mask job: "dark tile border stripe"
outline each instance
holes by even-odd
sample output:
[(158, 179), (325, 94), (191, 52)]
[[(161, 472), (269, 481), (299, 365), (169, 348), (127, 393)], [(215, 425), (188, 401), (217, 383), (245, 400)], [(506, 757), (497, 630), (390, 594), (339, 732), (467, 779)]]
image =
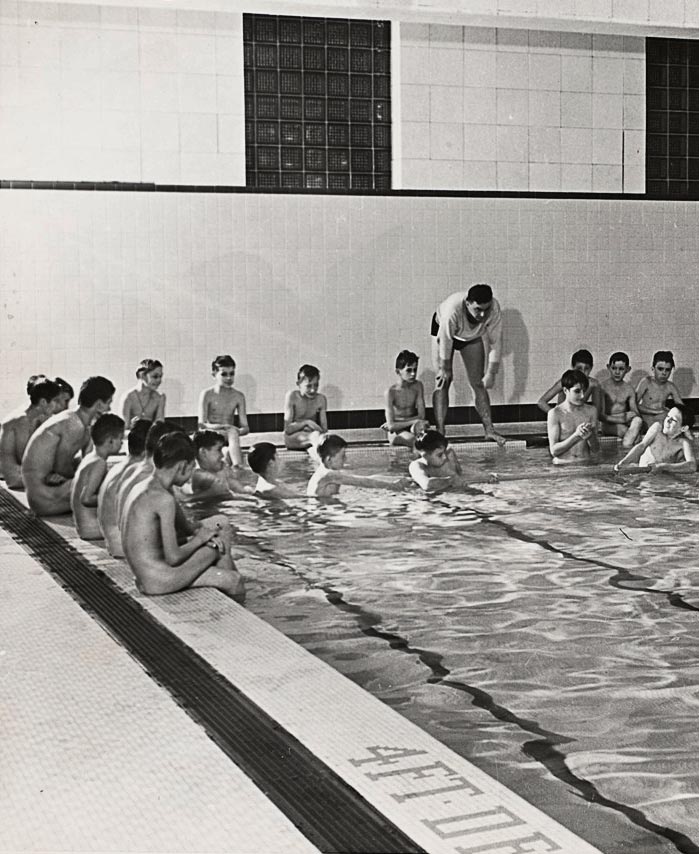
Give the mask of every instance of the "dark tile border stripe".
[[(161, 184), (138, 182), (100, 181), (59, 181), (2, 179), (0, 183), (0, 189), (76, 191), (137, 192), (152, 193), (176, 193), (288, 195), (361, 196), (412, 197), (552, 199), (603, 200), (625, 200), (629, 201), (648, 200), (664, 200), (647, 194), (538, 192), (407, 189), (393, 190), (345, 190), (286, 188), (253, 188), (237, 186), (174, 184)], [(691, 200), (681, 196), (682, 201)]]
[(57, 534), (5, 490), (0, 490), (0, 511), (3, 527), (30, 552), (67, 592), (116, 639), (204, 730), (223, 752), (239, 767), (321, 852), (387, 852), (420, 854), (423, 850), (383, 816), (297, 740), (196, 654)]

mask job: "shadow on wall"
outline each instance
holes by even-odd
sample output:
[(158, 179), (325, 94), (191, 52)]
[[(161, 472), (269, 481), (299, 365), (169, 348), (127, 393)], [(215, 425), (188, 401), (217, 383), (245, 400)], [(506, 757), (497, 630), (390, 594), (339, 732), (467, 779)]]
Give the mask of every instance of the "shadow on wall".
[(675, 384), (683, 399), (689, 397), (692, 390), (695, 386), (696, 380), (694, 370), (688, 367), (680, 367), (675, 370), (671, 376), (671, 380)]
[[(512, 356), (513, 372), (513, 381), (512, 392), (507, 402), (517, 404), (522, 402), (527, 386), (529, 367), (530, 342), (527, 328), (520, 311), (513, 309), (503, 309), (502, 313), (503, 331), (503, 360), (507, 357)], [(502, 370), (498, 376), (495, 389), (498, 394), (502, 395), (504, 379)]]

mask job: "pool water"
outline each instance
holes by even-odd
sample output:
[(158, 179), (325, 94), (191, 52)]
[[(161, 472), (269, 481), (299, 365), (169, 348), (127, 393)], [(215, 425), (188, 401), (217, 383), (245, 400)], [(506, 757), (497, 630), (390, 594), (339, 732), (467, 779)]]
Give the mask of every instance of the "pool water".
[[(305, 499), (255, 504), (234, 500), (224, 504), (238, 533), (239, 566), (249, 577), (249, 608), (467, 758), (606, 852), (699, 852), (699, 545), (697, 477), (584, 471), (584, 477), (553, 470), (544, 450), (461, 456), (466, 470), (480, 474), (497, 469), (514, 478), (495, 485), (479, 484), (477, 491), (425, 496), (416, 490), (399, 493), (343, 487), (337, 503)], [(313, 468), (302, 455), (286, 466), (282, 477), (303, 487)], [(352, 458), (352, 472), (386, 472), (384, 455), (376, 464)], [(397, 473), (407, 469), (407, 456), (391, 467)]]

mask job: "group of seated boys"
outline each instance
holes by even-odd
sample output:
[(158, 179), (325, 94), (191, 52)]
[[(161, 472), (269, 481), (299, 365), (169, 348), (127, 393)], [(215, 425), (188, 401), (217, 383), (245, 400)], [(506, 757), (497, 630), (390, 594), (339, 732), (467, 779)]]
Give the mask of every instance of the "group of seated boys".
[[(72, 512), (78, 535), (85, 539), (103, 539), (110, 555), (127, 558), (141, 592), (156, 595), (198, 586), (213, 586), (236, 598), (244, 597), (244, 585), (231, 556), (232, 533), (227, 517), (219, 514), (193, 525), (176, 497), (185, 486), (198, 498), (227, 497), (278, 499), (301, 497), (302, 493), (279, 480), (279, 464), (274, 443), (257, 442), (247, 455), (248, 466), (257, 477), (255, 486), (243, 484), (240, 437), (249, 432), (244, 395), (234, 387), (236, 362), (227, 354), (212, 361), (214, 385), (200, 394), (199, 429), (191, 439), (180, 426), (165, 420), (165, 395), (159, 391), (164, 369), (158, 360), (144, 359), (136, 370), (138, 385), (122, 397), (122, 417), (109, 412), (115, 389), (109, 379), (93, 375), (82, 384), (75, 409), (67, 409), (74, 392), (65, 381), (36, 374), (27, 383), (29, 406), (5, 419), (0, 430), (0, 473), (10, 489), (25, 489), (30, 509), (45, 516)], [(635, 389), (624, 379), (630, 368), (627, 354), (615, 352), (608, 362), (610, 377), (601, 383), (589, 378), (593, 357), (584, 349), (573, 354), (572, 365), (538, 402), (547, 411), (549, 448), (555, 464), (586, 461), (599, 449), (598, 433), (620, 437), (627, 452), (614, 469), (636, 464), (657, 471), (689, 472), (696, 469), (690, 431), (694, 420), (669, 378), (675, 362), (670, 351), (658, 351), (653, 358), (653, 375), (644, 378)], [(415, 482), (425, 492), (434, 493), (498, 476), (467, 477), (447, 439), (427, 422), (423, 386), (417, 378), (418, 355), (403, 349), (395, 361), (397, 380), (385, 393), (385, 429), (390, 445), (408, 447), (412, 453), (408, 477), (355, 475), (345, 471), (347, 441), (327, 431), (327, 400), (319, 391), (320, 372), (307, 363), (298, 370), (296, 387), (286, 395), (284, 410), (284, 443), (288, 449), (306, 449), (317, 464), (303, 494), (320, 499), (335, 496), (343, 485), (400, 490)], [(107, 459), (119, 453), (127, 431), (128, 456), (110, 468)]]

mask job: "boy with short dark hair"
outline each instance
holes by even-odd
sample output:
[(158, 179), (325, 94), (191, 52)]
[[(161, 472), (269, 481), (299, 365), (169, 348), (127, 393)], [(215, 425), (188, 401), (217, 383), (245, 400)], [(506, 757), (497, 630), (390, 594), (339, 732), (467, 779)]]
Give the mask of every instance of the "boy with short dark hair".
[(620, 351), (611, 355), (607, 366), (611, 376), (601, 383), (602, 398), (602, 409), (598, 412), (603, 434), (621, 438), (623, 447), (629, 449), (639, 437), (643, 422), (639, 413), (634, 389), (624, 378), (630, 370), (629, 356), (625, 353)]
[(226, 354), (217, 356), (212, 362), (211, 369), (216, 384), (200, 393), (198, 430), (210, 429), (223, 434), (226, 438), (231, 464), (240, 468), (243, 462), (239, 436), (249, 433), (245, 397), (241, 392), (233, 387), (236, 373), (236, 363), (232, 356)]
[(653, 374), (642, 379), (636, 389), (638, 408), (646, 427), (650, 427), (654, 423), (662, 424), (669, 410), (668, 400), (672, 400), (672, 404), (682, 404), (682, 399), (678, 390), (669, 378), (675, 365), (674, 357), (672, 351), (656, 351), (653, 357), (652, 366)]
[(108, 551), (112, 556), (123, 557), (123, 551), (117, 519), (117, 499), (122, 484), (138, 463), (142, 462), (145, 454), (145, 448), (146, 438), (152, 422), (146, 419), (137, 419), (132, 425), (127, 440), (128, 455), (126, 459), (112, 466), (106, 474), (99, 491), (97, 513), (98, 523)]
[(284, 440), (286, 448), (303, 450), (315, 447), (327, 432), (327, 398), (319, 391), (320, 371), (315, 365), (303, 364), (298, 371), (296, 383), (297, 387), (286, 394), (284, 405)]
[(194, 434), (193, 441), (195, 446), (197, 467), (193, 474), (191, 483), (192, 493), (201, 497), (205, 494), (210, 497), (230, 497), (231, 493), (242, 494), (251, 494), (253, 490), (250, 486), (245, 486), (238, 481), (231, 466), (225, 464), (223, 449), (226, 445), (226, 440), (220, 433), (212, 430), (201, 430)]
[(382, 427), (388, 434), (389, 445), (403, 446), (413, 449), (416, 436), (425, 431), (429, 425), (425, 418), (424, 388), (421, 382), (417, 380), (418, 356), (409, 350), (401, 350), (396, 359), (395, 368), (399, 380), (385, 392), (385, 414), (386, 420)]
[(560, 383), (566, 399), (549, 411), (547, 421), (549, 448), (554, 464), (580, 463), (589, 459), (591, 452), (596, 453), (599, 449), (599, 441), (597, 435), (597, 410), (593, 405), (585, 403), (585, 396), (589, 385), (587, 376), (579, 370), (568, 370), (562, 375)]
[(54, 381), (58, 386), (60, 390), (59, 399), (60, 403), (57, 407), (56, 412), (60, 412), (66, 410), (74, 396), (74, 391), (72, 386), (65, 380), (57, 376)]
[(71, 481), (75, 473), (78, 452), (85, 454), (90, 443), (89, 427), (96, 418), (109, 411), (115, 389), (110, 380), (101, 376), (94, 376), (87, 379), (82, 385), (79, 393), (77, 410), (66, 410), (51, 416), (35, 431), (26, 447), (22, 461), (22, 477), (24, 481), (29, 507), (39, 515), (54, 515), (69, 512), (71, 508), (70, 499)]
[(0, 477), (4, 478), (7, 486), (12, 489), (22, 489), (24, 485), (21, 472), (22, 456), (31, 436), (44, 421), (60, 410), (60, 390), (57, 384), (48, 379), (43, 375), (36, 375), (29, 378), (26, 388), (31, 403), (28, 407), (10, 414), (0, 427)]
[(247, 458), (248, 464), (253, 472), (259, 476), (253, 492), (260, 497), (274, 499), (299, 497), (301, 495), (277, 480), (279, 465), (275, 446), (267, 441), (255, 444), (248, 454)]
[(330, 497), (338, 495), (341, 485), (347, 485), (368, 488), (381, 488), (395, 490), (399, 490), (409, 483), (408, 479), (404, 478), (352, 475), (342, 471), (346, 461), (346, 452), (347, 442), (340, 436), (329, 434), (323, 438), (317, 447), (320, 464), (318, 468), (311, 477), (307, 486), (307, 495), (313, 497)]
[(121, 530), (126, 559), (134, 574), (139, 590), (148, 595), (162, 595), (193, 587), (215, 587), (233, 598), (242, 599), (244, 595), (244, 584), (231, 558), (231, 531), (227, 519), (220, 515), (204, 520), (199, 528), (181, 545), (178, 541), (178, 505), (173, 493), (174, 487), (186, 485), (194, 470), (196, 450), (192, 441), (183, 433), (169, 433), (159, 440), (153, 452), (154, 470), (150, 476), (135, 487), (128, 498)]
[(454, 451), (449, 445), (445, 436), (436, 430), (428, 430), (416, 438), (415, 449), (420, 455), (418, 459), (412, 461), (409, 466), (409, 473), (415, 483), (426, 492), (431, 493), (440, 492), (452, 487), (463, 485), (464, 481), (460, 464)]
[[(583, 348), (573, 352), (571, 359), (571, 369), (579, 371), (585, 375), (588, 381), (587, 390), (585, 394), (585, 403), (592, 403), (597, 409), (598, 414), (601, 412), (603, 405), (601, 388), (597, 380), (590, 376), (593, 365), (593, 357), (589, 350)], [(559, 378), (537, 401), (538, 408), (546, 413), (564, 400), (563, 390)], [(552, 398), (556, 398), (556, 403), (551, 403)]]
[(73, 479), (70, 496), (73, 518), (78, 535), (85, 540), (94, 540), (102, 537), (97, 514), (98, 494), (103, 481), (107, 473), (107, 458), (120, 450), (124, 432), (124, 420), (114, 414), (106, 413), (99, 417), (91, 426), (90, 433), (94, 448), (82, 459)]

